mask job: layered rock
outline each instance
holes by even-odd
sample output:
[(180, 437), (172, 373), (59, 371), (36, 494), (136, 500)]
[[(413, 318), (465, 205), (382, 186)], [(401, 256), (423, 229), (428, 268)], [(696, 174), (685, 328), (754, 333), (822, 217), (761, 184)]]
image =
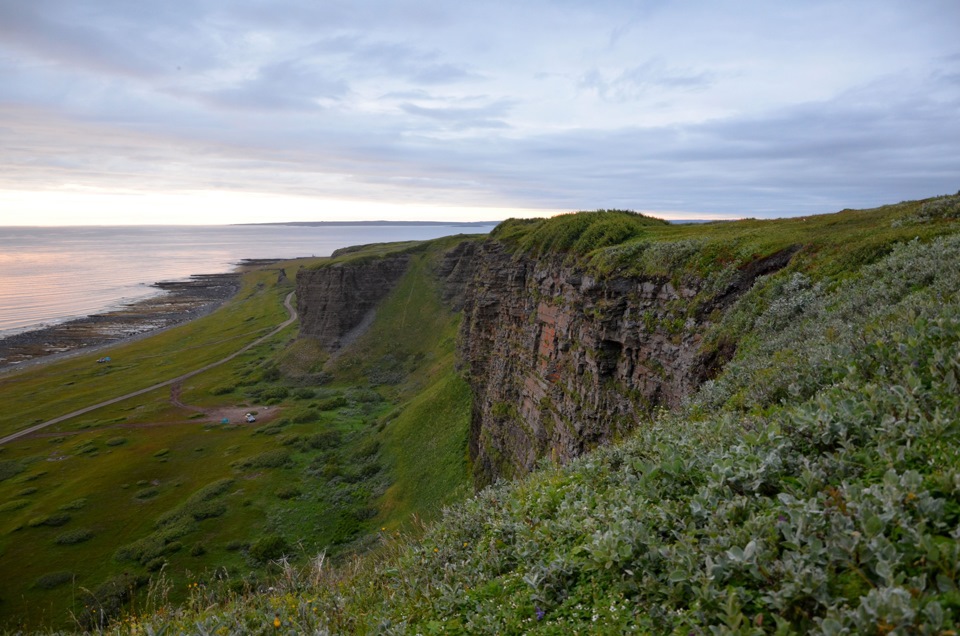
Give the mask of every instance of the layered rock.
[(297, 299), (300, 318), (300, 335), (317, 339), (324, 348), (332, 352), (344, 347), (372, 323), (378, 303), (390, 292), (406, 271), (410, 258), (408, 254), (341, 262), (315, 269), (301, 269), (297, 275)]
[[(757, 277), (787, 266), (796, 247), (749, 263), (728, 275), (724, 287), (707, 289), (704, 281), (689, 276), (680, 281), (657, 275), (596, 277), (582, 265), (558, 255), (536, 258), (515, 254), (495, 239), (464, 241), (433, 259), (433, 273), (449, 306), (464, 313), (458, 340), (458, 364), (474, 390), (469, 445), (476, 486), (528, 473), (543, 456), (562, 462), (634, 429), (655, 407), (674, 407), (717, 371), (733, 353), (732, 348), (701, 346), (704, 336), (714, 320), (751, 286)], [(342, 348), (371, 323), (379, 302), (390, 292), (408, 268), (410, 254), (363, 258), (298, 273), (297, 284), (302, 336), (317, 338), (329, 352)]]
[(717, 369), (732, 352), (701, 351), (701, 342), (714, 309), (726, 307), (760, 275), (785, 266), (795, 250), (776, 255), (739, 272), (724, 292), (705, 303), (701, 293), (704, 282), (688, 278), (680, 287), (662, 276), (598, 279), (558, 258), (534, 259), (507, 254), (503, 246), (491, 240), (474, 250), (474, 277), (467, 292), (458, 352), (475, 397), (469, 445), (477, 486), (529, 472), (542, 456), (563, 462), (634, 428), (655, 406), (674, 407)]

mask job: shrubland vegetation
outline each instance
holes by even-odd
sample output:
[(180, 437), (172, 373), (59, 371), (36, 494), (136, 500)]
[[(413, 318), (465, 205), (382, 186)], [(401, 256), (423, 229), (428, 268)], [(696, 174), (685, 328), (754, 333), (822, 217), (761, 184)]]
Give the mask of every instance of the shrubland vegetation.
[[(364, 549), (381, 527), (409, 527), (411, 511), (429, 519), (467, 491), (466, 440), (470, 394), (453, 370), (453, 346), (458, 319), (442, 305), (429, 269), (443, 243), (419, 247), (409, 273), (380, 309), (380, 318), (355, 345), (356, 353), (331, 362), (308, 340), (293, 340), (294, 328), (225, 365), (189, 380), (175, 395), (165, 389), (51, 427), (36, 436), (0, 448), (0, 571), (0, 614), (8, 625), (98, 627), (161, 593), (167, 602), (184, 602), (198, 586), (215, 582), (233, 594), (269, 586), (281, 557), (298, 564), (322, 552), (332, 558)], [(270, 270), (247, 273), (242, 293), (213, 316), (112, 351), (112, 365), (93, 365), (88, 356), (0, 377), (0, 395), (30, 410), (26, 421), (8, 416), (5, 432), (117, 394), (188, 371), (216, 358), (204, 350), (208, 343), (222, 358), (283, 320), (282, 299), (293, 287)], [(36, 399), (55, 386), (67, 394), (45, 403)], [(254, 411), (259, 421), (248, 426), (242, 416)], [(426, 426), (432, 432), (428, 438), (414, 433)], [(31, 404), (21, 400), (25, 392), (35, 396)]]
[[(737, 303), (718, 315), (704, 347), (733, 342), (737, 353), (724, 369), (674, 412), (657, 412), (623, 442), (557, 467), (546, 462), (526, 479), (498, 484), (448, 509), (422, 530), (399, 522), (410, 512), (448, 501), (464, 490), (465, 460), (461, 434), (468, 416), (467, 391), (451, 367), (455, 321), (420, 325), (431, 313), (407, 318), (430, 252), (421, 255), (385, 307), (369, 338), (356, 343), (359, 357), (342, 357), (323, 370), (351, 385), (296, 386), (293, 348), (248, 367), (251, 380), (279, 359), (285, 400), (348, 400), (340, 409), (364, 411), (379, 435), (361, 437), (362, 423), (298, 432), (292, 420), (266, 439), (294, 435), (287, 454), (252, 461), (298, 466), (300, 448), (342, 449), (336, 466), (363, 473), (372, 457), (394, 481), (360, 481), (379, 494), (375, 541), (367, 554), (332, 563), (323, 549), (284, 559), (293, 536), (310, 540), (309, 528), (282, 526), (242, 548), (245, 558), (271, 563), (276, 574), (245, 587), (212, 571), (191, 583), (186, 595), (173, 593), (170, 568), (162, 568), (108, 633), (665, 633), (688, 634), (887, 633), (952, 634), (960, 620), (960, 271), (960, 195), (804, 219), (675, 226), (616, 211), (502, 224), (495, 235), (518, 253), (568, 259), (604, 276), (647, 274), (706, 279), (717, 294), (748, 264), (788, 248), (797, 250), (788, 268), (761, 278)], [(152, 533), (181, 523), (200, 525), (232, 488), (210, 480), (154, 522)], [(18, 457), (2, 469), (11, 502), (34, 500), (35, 465)], [(80, 567), (46, 568), (34, 588), (61, 590)], [(215, 380), (226, 394), (280, 385), (262, 381), (246, 385), (242, 376)], [(16, 507), (20, 519), (50, 518), (55, 510)], [(357, 386), (386, 369), (398, 382), (380, 386)], [(140, 585), (144, 574), (110, 582), (117, 592)], [(382, 411), (363, 406), (360, 399), (372, 391), (383, 399)], [(47, 527), (44, 520), (32, 530), (58, 536), (72, 526)], [(306, 477), (283, 484), (307, 494), (311, 483)], [(91, 508), (83, 502), (60, 510), (74, 517)], [(303, 367), (299, 377), (316, 379), (317, 369)], [(259, 457), (246, 448), (233, 461)], [(440, 457), (454, 458), (449, 465), (432, 465)], [(432, 485), (416, 483), (426, 473)]]

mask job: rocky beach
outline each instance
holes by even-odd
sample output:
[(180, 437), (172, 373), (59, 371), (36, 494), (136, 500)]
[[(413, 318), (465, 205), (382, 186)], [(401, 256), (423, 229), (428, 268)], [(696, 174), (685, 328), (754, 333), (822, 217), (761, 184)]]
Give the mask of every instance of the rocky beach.
[(214, 310), (239, 291), (240, 272), (194, 275), (185, 281), (161, 281), (152, 285), (164, 293), (122, 306), (118, 309), (0, 338), (0, 372), (49, 356), (91, 349), (143, 334), (153, 332), (200, 317)]

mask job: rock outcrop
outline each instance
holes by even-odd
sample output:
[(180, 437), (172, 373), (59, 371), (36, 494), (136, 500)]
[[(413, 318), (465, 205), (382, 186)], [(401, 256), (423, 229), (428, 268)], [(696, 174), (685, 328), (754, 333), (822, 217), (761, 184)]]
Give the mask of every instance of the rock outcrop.
[[(463, 241), (436, 258), (432, 270), (447, 304), (463, 314), (458, 343), (459, 366), (473, 389), (473, 410), (469, 444), (476, 486), (530, 472), (541, 457), (564, 461), (629, 432), (657, 407), (675, 407), (705, 380), (713, 376), (732, 354), (733, 348), (701, 346), (708, 328), (759, 276), (786, 267), (797, 248), (788, 249), (730, 272), (723, 289), (706, 289), (706, 282), (687, 276), (681, 282), (662, 276), (594, 276), (581, 264), (558, 255), (535, 258), (512, 252), (495, 239)], [(329, 352), (343, 347), (372, 322), (376, 307), (406, 271), (411, 256), (405, 254), (349, 261), (297, 274), (301, 335), (317, 338)]]
[(701, 342), (716, 308), (724, 309), (760, 276), (785, 266), (796, 250), (789, 250), (742, 269), (722, 293), (704, 304), (702, 281), (687, 279), (679, 287), (665, 277), (595, 278), (579, 266), (566, 264), (558, 258), (535, 259), (507, 254), (503, 246), (491, 240), (476, 248), (472, 265), (474, 275), (466, 296), (458, 353), (474, 394), (470, 447), (476, 486), (529, 472), (542, 456), (563, 462), (634, 428), (657, 406), (673, 407), (716, 372), (733, 351), (702, 351)]
[(297, 275), (297, 299), (300, 318), (300, 335), (317, 339), (326, 350), (333, 352), (348, 344), (372, 323), (378, 304), (393, 288), (406, 271), (411, 256), (404, 254), (336, 263), (315, 269), (301, 269)]

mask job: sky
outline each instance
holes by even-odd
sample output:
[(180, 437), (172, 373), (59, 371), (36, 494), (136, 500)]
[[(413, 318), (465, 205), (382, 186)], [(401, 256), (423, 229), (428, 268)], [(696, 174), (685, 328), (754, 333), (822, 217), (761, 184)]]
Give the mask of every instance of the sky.
[(383, 219), (477, 221), (606, 208), (633, 209), (665, 218), (767, 218), (832, 212), (956, 192), (960, 189), (960, 8), (958, 0), (676, 0), (484, 0), (476, 2), (405, 0), (162, 0), (0, 0), (0, 225), (220, 223)]

